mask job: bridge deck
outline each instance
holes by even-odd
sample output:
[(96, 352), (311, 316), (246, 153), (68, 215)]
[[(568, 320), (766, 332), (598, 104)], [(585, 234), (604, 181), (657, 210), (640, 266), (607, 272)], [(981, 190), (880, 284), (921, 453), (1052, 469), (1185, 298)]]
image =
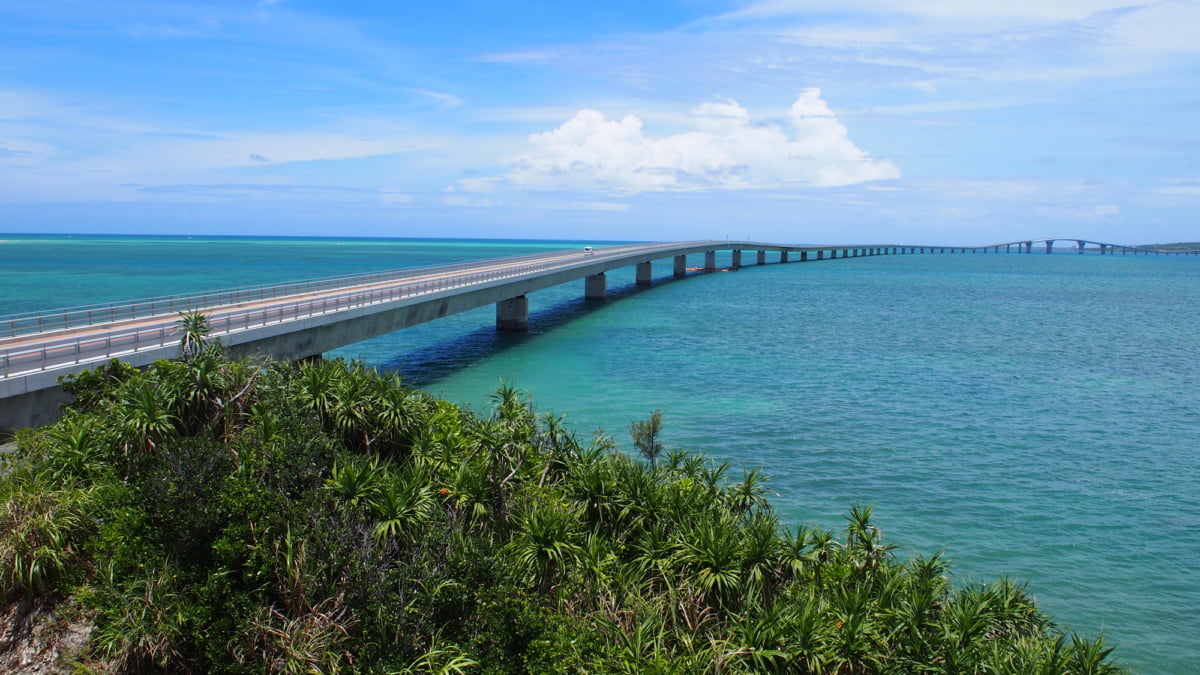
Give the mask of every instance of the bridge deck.
[[(705, 241), (640, 244), (567, 251), (277, 285), (75, 308), (0, 318), (0, 384), (0, 407), (7, 399), (57, 387), (57, 378), (117, 357), (139, 366), (176, 353), (181, 335), (179, 314), (188, 310), (206, 314), (211, 332), (235, 353), (266, 352), (279, 359), (313, 356), (343, 345), (490, 303), (499, 303), (544, 288), (659, 259), (719, 251), (767, 251), (804, 254), (834, 252), (829, 258), (890, 253), (999, 250), (1016, 246), (1029, 252), (1033, 243), (1046, 242), (1048, 253), (1056, 240), (1044, 239), (992, 244), (982, 247), (890, 245), (789, 245), (742, 241)], [(1196, 251), (1163, 251), (1065, 238), (1069, 241), (1145, 253), (1192, 254)]]

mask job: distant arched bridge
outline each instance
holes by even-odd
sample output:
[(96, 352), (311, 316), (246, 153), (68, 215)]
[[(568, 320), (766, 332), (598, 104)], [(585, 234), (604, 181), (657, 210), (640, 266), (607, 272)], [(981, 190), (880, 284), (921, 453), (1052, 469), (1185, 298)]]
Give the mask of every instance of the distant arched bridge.
[[(314, 357), (332, 349), (487, 304), (495, 304), (498, 330), (525, 330), (528, 318), (527, 293), (583, 278), (586, 299), (604, 299), (609, 271), (634, 265), (637, 285), (652, 283), (651, 261), (674, 258), (674, 277), (685, 277), (689, 271), (737, 269), (747, 265), (746, 254), (755, 255), (754, 266), (772, 262), (804, 262), (886, 255), (945, 253), (1031, 253), (1037, 248), (1051, 254), (1057, 241), (1070, 241), (1079, 253), (1092, 248), (1101, 254), (1166, 255), (1200, 255), (1200, 250), (1165, 250), (1085, 240), (1060, 238), (1024, 240), (983, 246), (873, 245), (786, 245), (744, 241), (699, 241), (625, 245), (550, 253), (177, 296), (168, 296), (0, 317), (0, 430), (47, 423), (57, 418), (57, 405), (67, 397), (58, 385), (58, 378), (117, 358), (139, 367), (176, 354), (181, 336), (180, 313), (203, 312), (215, 337), (234, 354), (264, 353), (281, 360)], [(703, 267), (687, 268), (687, 255), (704, 254)], [(717, 251), (729, 251), (729, 264), (717, 267)]]

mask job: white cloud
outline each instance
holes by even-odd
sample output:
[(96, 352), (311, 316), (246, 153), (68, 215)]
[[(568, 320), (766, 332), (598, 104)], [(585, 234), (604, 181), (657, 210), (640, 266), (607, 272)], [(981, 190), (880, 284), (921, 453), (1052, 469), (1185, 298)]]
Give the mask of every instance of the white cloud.
[(792, 17), (819, 17), (823, 23), (840, 21), (852, 26), (860, 26), (864, 34), (878, 29), (875, 23), (885, 16), (900, 20), (884, 21), (893, 30), (908, 30), (919, 27), (944, 29), (950, 27), (956, 32), (990, 31), (1082, 20), (1097, 14), (1131, 7), (1129, 0), (1059, 0), (1055, 2), (1040, 0), (977, 0), (970, 2), (951, 0), (767, 0), (753, 3), (744, 9), (722, 16), (721, 20), (777, 20)]
[(1200, 196), (1200, 181), (1193, 182), (1190, 181), (1159, 188), (1158, 192), (1162, 194), (1177, 196)]
[(570, 201), (561, 203), (555, 202), (544, 202), (536, 204), (533, 208), (544, 210), (563, 210), (586, 211), (615, 212), (628, 212), (632, 207), (626, 203), (601, 201)]
[(841, 124), (814, 87), (803, 91), (790, 109), (787, 124), (772, 120), (754, 121), (748, 111), (733, 100), (704, 103), (695, 109), (690, 120), (696, 129), (658, 138), (645, 135), (641, 119), (629, 114), (619, 121), (606, 119), (599, 111), (584, 109), (555, 130), (530, 136), (534, 151), (514, 159), (508, 178), (514, 185), (537, 190), (600, 190), (616, 193), (760, 188), (792, 185), (835, 186), (900, 177), (899, 169), (888, 160), (874, 159), (849, 139), (846, 127)]
[(1120, 212), (1119, 206), (1111, 204), (1105, 204), (1103, 205), (1097, 205), (1093, 210), (1094, 215), (1100, 217), (1117, 216)]
[(1115, 35), (1123, 44), (1143, 50), (1174, 52), (1195, 52), (1200, 50), (1200, 43), (1196, 39), (1196, 26), (1200, 24), (1200, 5), (1194, 2), (1166, 1), (1143, 6), (1140, 10), (1121, 17), (1113, 29)]
[(456, 191), (472, 193), (492, 193), (496, 191), (502, 181), (501, 179), (493, 177), (466, 177), (458, 180), (455, 187), (447, 188), (447, 191)]
[(413, 198), (409, 195), (395, 189), (381, 189), (379, 192), (381, 204), (391, 205), (408, 205), (413, 203)]

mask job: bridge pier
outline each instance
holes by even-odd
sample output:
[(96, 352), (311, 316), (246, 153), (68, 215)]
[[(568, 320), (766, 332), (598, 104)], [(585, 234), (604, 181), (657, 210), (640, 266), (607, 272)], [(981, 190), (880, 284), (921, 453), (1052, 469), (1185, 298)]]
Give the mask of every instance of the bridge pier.
[(808, 251), (801, 251), (801, 256), (800, 261), (803, 262), (807, 262), (808, 260)]
[(686, 255), (678, 255), (674, 257), (674, 268), (673, 273), (675, 278), (685, 278), (687, 269)]
[(636, 286), (650, 286), (652, 283), (652, 262), (643, 262), (636, 265)]
[(742, 251), (739, 249), (734, 249), (732, 252), (732, 263), (731, 268), (734, 270), (740, 269), (741, 265)]
[(1086, 242), (1082, 240), (1077, 240), (1078, 254), (1082, 255), (1085, 252)]
[(757, 265), (766, 265), (766, 250), (758, 250), (757, 253)]
[(528, 301), (526, 296), (522, 295), (517, 297), (502, 301), (496, 304), (496, 330), (506, 332), (519, 332), (526, 331), (528, 326)]
[(817, 260), (820, 261), (824, 259), (824, 250), (818, 250), (817, 253)]
[(781, 250), (780, 253), (780, 258), (779, 263), (789, 263), (789, 255), (787, 250)]
[(704, 266), (705, 270), (716, 270), (716, 257), (715, 250), (705, 251), (705, 259)]
[(1047, 240), (1045, 243), (1046, 254), (1051, 254), (1053, 251), (1053, 246), (1056, 240)]
[(1099, 246), (1101, 255), (1105, 255), (1107, 252), (1107, 248), (1108, 248), (1106, 244), (1100, 244)]
[(585, 278), (585, 300), (594, 301), (603, 301), (606, 297), (606, 276), (603, 272), (598, 274), (592, 275)]

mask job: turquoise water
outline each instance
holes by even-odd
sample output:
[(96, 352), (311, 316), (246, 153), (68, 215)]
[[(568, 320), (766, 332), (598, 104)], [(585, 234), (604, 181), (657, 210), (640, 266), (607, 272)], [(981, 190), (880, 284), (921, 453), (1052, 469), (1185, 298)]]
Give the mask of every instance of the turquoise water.
[[(755, 268), (672, 281), (669, 261), (656, 266), (654, 287), (633, 289), (633, 268), (610, 273), (607, 303), (583, 303), (581, 281), (530, 295), (531, 329), (526, 335), (496, 334), (493, 309), (483, 308), (335, 351), (401, 373), (413, 384), (480, 410), (503, 377), (530, 391), (541, 408), (564, 414), (584, 436), (603, 428), (628, 449), (628, 422), (662, 408), (668, 444), (703, 451), (719, 460), (766, 469), (784, 522), (811, 522), (837, 529), (852, 503), (874, 503), (878, 524), (901, 551), (946, 552), (960, 581), (988, 581), (1004, 573), (1027, 581), (1042, 605), (1062, 625), (1118, 643), (1117, 657), (1142, 673), (1186, 673), (1200, 670), (1200, 443), (1200, 262), (1198, 258), (1064, 255), (973, 254), (879, 257)], [(274, 240), (0, 237), (0, 314), (61, 305), (576, 247), (577, 243), (348, 240)]]

